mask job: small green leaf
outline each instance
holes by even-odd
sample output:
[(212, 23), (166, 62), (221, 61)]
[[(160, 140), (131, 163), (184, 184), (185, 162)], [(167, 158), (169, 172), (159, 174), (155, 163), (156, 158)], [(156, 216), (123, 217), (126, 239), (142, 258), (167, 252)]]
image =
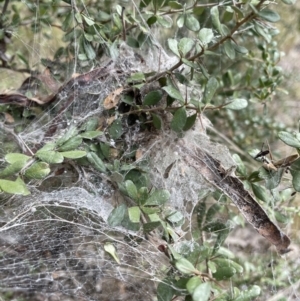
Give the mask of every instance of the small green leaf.
[(89, 152), (87, 155), (87, 157), (88, 161), (92, 164), (94, 168), (101, 172), (105, 172), (106, 170), (106, 168), (102, 160), (98, 157), (96, 153), (92, 152)]
[(229, 104), (225, 106), (227, 109), (236, 110), (240, 110), (246, 108), (248, 105), (248, 101), (246, 99), (240, 98), (239, 98), (232, 100)]
[(219, 33), (219, 34), (223, 35), (223, 33), (221, 23), (219, 17), (219, 13), (218, 6), (213, 6), (210, 11), (211, 19), (212, 19), (212, 23), (215, 28)]
[(206, 215), (206, 223), (208, 223), (212, 221), (217, 213), (220, 211), (221, 207), (218, 203), (216, 203), (209, 207), (209, 208)]
[(16, 161), (12, 164), (6, 167), (5, 169), (0, 172), (0, 176), (3, 177), (5, 177), (13, 175), (21, 171), (26, 165), (26, 161), (20, 160), (18, 161)]
[(137, 189), (135, 185), (131, 180), (128, 180), (124, 182), (125, 186), (125, 187), (129, 197), (135, 201), (139, 200), (138, 199), (138, 193)]
[(193, 276), (195, 277), (190, 278), (187, 283), (186, 286), (186, 288), (191, 295), (199, 285), (203, 283), (202, 282), (201, 279), (197, 276)]
[(179, 57), (180, 57), (180, 55), (178, 49), (178, 41), (175, 39), (168, 39), (168, 46), (173, 53)]
[(70, 159), (76, 159), (84, 157), (87, 154), (86, 151), (76, 150), (72, 151), (62, 152), (60, 154), (64, 157)]
[(201, 41), (203, 45), (207, 45), (213, 40), (214, 36), (213, 30), (210, 28), (202, 28), (199, 33), (199, 38)]
[(55, 149), (57, 144), (58, 143), (48, 142), (50, 143), (46, 143), (43, 147), (38, 150), (40, 151), (51, 151)]
[(178, 48), (179, 52), (181, 53), (184, 58), (193, 48), (195, 44), (195, 41), (193, 39), (189, 38), (183, 38), (179, 41)]
[(161, 90), (155, 90), (157, 91), (152, 91), (147, 94), (144, 98), (143, 103), (145, 105), (154, 105), (156, 104), (162, 99), (163, 93)]
[(248, 49), (242, 46), (238, 45), (237, 44), (233, 42), (232, 45), (236, 52), (244, 55), (247, 54), (248, 54), (249, 50), (248, 52)]
[(103, 135), (103, 133), (104, 132), (95, 130), (93, 131), (87, 131), (80, 134), (79, 136), (85, 139), (87, 139), (91, 140), (101, 135)]
[(234, 261), (228, 258), (216, 258), (212, 260), (217, 264), (218, 267), (233, 267), (236, 271), (238, 273), (243, 273), (244, 270), (243, 267)]
[(136, 39), (131, 36), (127, 36), (126, 41), (127, 45), (133, 48), (139, 48), (139, 43)]
[(229, 40), (228, 40), (223, 43), (224, 50), (227, 56), (232, 60), (236, 59), (235, 58), (235, 50), (233, 46), (232, 47), (232, 42)]
[(206, 204), (204, 200), (203, 202), (201, 202), (196, 206), (195, 211), (197, 220), (198, 228), (201, 229), (202, 227), (202, 226), (204, 219), (206, 211)]
[(73, 13), (71, 11), (66, 14), (65, 13), (65, 18), (62, 24), (62, 27), (61, 27), (64, 32), (68, 31), (71, 27), (73, 23)]
[(196, 31), (200, 30), (200, 25), (198, 20), (191, 14), (187, 14), (185, 20), (184, 24), (188, 29), (192, 31)]
[(162, 26), (165, 28), (171, 28), (173, 24), (173, 20), (168, 16), (166, 15), (164, 16), (157, 16), (157, 22)]
[(4, 156), (6, 157), (4, 157), (7, 162), (11, 164), (15, 163), (17, 161), (22, 161), (26, 162), (32, 157), (19, 153), (10, 153), (6, 155)]
[(165, 281), (164, 279), (164, 281), (159, 283), (157, 287), (157, 301), (171, 301), (174, 295), (175, 291), (171, 285), (167, 283), (169, 281)]
[(104, 250), (112, 256), (115, 261), (119, 264), (120, 264), (120, 261), (117, 255), (115, 246), (111, 243), (108, 242), (104, 244)]
[(169, 1), (168, 4), (171, 8), (176, 9), (181, 9), (183, 7), (182, 4), (176, 1)]
[(300, 192), (300, 171), (298, 170), (291, 170), (292, 178), (293, 176), (292, 182), (294, 189), (298, 192)]
[(132, 74), (131, 74), (130, 78), (126, 81), (133, 82), (140, 82), (145, 81), (145, 74), (141, 72), (137, 72)]
[(112, 139), (116, 139), (120, 138), (123, 133), (122, 123), (120, 119), (117, 119), (111, 124), (108, 130), (108, 132)]
[(128, 208), (128, 213), (130, 221), (134, 223), (139, 223), (141, 214), (141, 211), (139, 207), (138, 206), (135, 206)]
[(264, 187), (257, 185), (253, 183), (252, 182), (252, 187), (254, 195), (259, 199), (262, 200), (262, 201), (267, 203), (270, 199), (270, 197)]
[(35, 155), (36, 155), (36, 157), (40, 159), (40, 160), (50, 164), (55, 164), (60, 163), (64, 161), (64, 159), (63, 155), (57, 152), (53, 151), (43, 151), (39, 150)]
[(242, 291), (237, 298), (233, 299), (233, 301), (249, 301), (253, 300), (261, 294), (261, 288), (259, 286), (255, 285), (248, 290)]
[(235, 273), (236, 275), (236, 270), (232, 267), (219, 267), (215, 273), (213, 273), (213, 277), (218, 281), (225, 280), (231, 278)]
[(187, 113), (185, 107), (180, 107), (182, 108), (177, 109), (174, 115), (170, 125), (171, 129), (175, 131), (175, 132), (179, 132), (182, 131), (187, 121)]
[(182, 14), (178, 16), (177, 20), (176, 24), (177, 23), (178, 28), (182, 28), (184, 26), (185, 18), (184, 14)]
[(49, 165), (45, 162), (38, 162), (33, 164), (27, 169), (26, 170), (24, 175), (28, 178), (33, 179), (42, 179), (46, 177), (50, 172), (50, 170)]
[(202, 301), (208, 301), (210, 297), (211, 293), (211, 286), (209, 282), (207, 282), (199, 285), (194, 291), (192, 295), (192, 297), (193, 301), (197, 301), (201, 300)]
[[(68, 130), (61, 138), (57, 140), (56, 144), (57, 146), (61, 146), (63, 144), (71, 138), (77, 135), (78, 133), (78, 131), (76, 127), (75, 126), (71, 126)], [(51, 144), (50, 145), (51, 147)]]
[(182, 103), (184, 103), (184, 100), (179, 90), (174, 87), (174, 86), (169, 85), (162, 88), (162, 89), (166, 91), (168, 95), (175, 99), (179, 100)]
[(195, 123), (197, 117), (197, 113), (196, 113), (192, 115), (187, 117), (186, 122), (183, 128), (184, 131), (187, 131), (193, 127)]
[(0, 182), (0, 186), (1, 190), (7, 193), (14, 194), (24, 195), (25, 193), (25, 191), (24, 186), (20, 183), (16, 181), (2, 180), (1, 178)]
[(23, 186), (24, 193), (23, 191), (22, 195), (26, 196), (31, 194), (23, 180), (19, 177), (18, 177), (15, 182)]
[(279, 21), (280, 19), (280, 17), (278, 13), (269, 9), (263, 9), (262, 11), (258, 12), (258, 15), (263, 19), (269, 22), (270, 22), (274, 23)]
[(296, 138), (298, 137), (288, 132), (282, 131), (278, 134), (279, 139), (281, 139), (284, 143), (288, 145), (296, 148), (300, 148), (300, 140)]
[(82, 24), (82, 18), (80, 13), (78, 12), (76, 12), (75, 15), (76, 21), (81, 24)]
[(205, 103), (209, 103), (212, 99), (214, 95), (217, 90), (219, 85), (217, 79), (214, 77), (210, 77), (205, 87), (203, 101)]
[(58, 148), (58, 151), (62, 152), (66, 151), (75, 150), (82, 142), (82, 138), (79, 136), (75, 136), (68, 140), (62, 145)]
[(288, 5), (292, 5), (296, 3), (296, 0), (282, 0), (283, 3)]
[(165, 218), (169, 221), (167, 222), (169, 222), (176, 226), (178, 226), (184, 222), (184, 217), (182, 213), (178, 211), (175, 211), (173, 212)]
[[(161, 222), (159, 221), (155, 221), (157, 222), (150, 222), (143, 224), (143, 230), (147, 233), (151, 232), (152, 231), (158, 227), (161, 226)], [(147, 211), (144, 211), (142, 208), (142, 211), (146, 214), (148, 214)], [(153, 209), (151, 208), (150, 208), (148, 209)], [(144, 208), (146, 209), (146, 207)]]
[(123, 204), (113, 209), (109, 216), (107, 221), (109, 226), (113, 227), (120, 226), (125, 216), (125, 215), (127, 208), (125, 204)]
[(82, 14), (83, 17), (88, 26), (91, 26), (95, 24), (95, 22), (91, 19)]
[(147, 20), (147, 24), (150, 26), (156, 23), (157, 19), (157, 16), (155, 15), (150, 16)]
[(96, 53), (93, 47), (90, 42), (88, 42), (85, 38), (83, 42), (84, 51), (86, 55), (89, 60), (94, 60), (96, 57)]
[(156, 114), (152, 113), (151, 115), (153, 119), (153, 124), (156, 129), (160, 130), (162, 126), (162, 121), (160, 116)]
[(176, 260), (175, 265), (178, 270), (184, 274), (192, 274), (197, 271), (192, 263), (188, 260), (182, 257), (180, 259)]
[(157, 206), (162, 205), (169, 200), (170, 196), (170, 193), (166, 190), (157, 190), (153, 192), (150, 197), (146, 200), (145, 205), (150, 206)]

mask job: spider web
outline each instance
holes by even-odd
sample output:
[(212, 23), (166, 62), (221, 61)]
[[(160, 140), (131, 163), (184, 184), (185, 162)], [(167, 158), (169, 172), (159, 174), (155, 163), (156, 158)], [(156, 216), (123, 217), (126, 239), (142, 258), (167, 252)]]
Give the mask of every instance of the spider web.
[[(1, 202), (0, 255), (0, 292), (10, 300), (20, 299), (29, 300), (155, 300), (157, 283), (165, 277), (170, 268), (169, 258), (157, 248), (163, 242), (147, 238), (141, 233), (132, 232), (121, 227), (113, 228), (108, 225), (107, 219), (114, 206), (123, 201), (111, 183), (99, 173), (87, 169), (83, 173), (75, 167), (57, 178), (61, 181), (57, 185), (51, 180), (50, 184), (31, 183), (31, 195), (27, 197), (11, 197), (3, 196)], [(166, 55), (153, 34), (152, 38), (158, 47), (141, 53), (146, 63), (137, 64), (137, 55), (124, 44), (113, 59), (113, 69), (120, 72), (99, 80), (92, 81), (88, 87), (72, 86), (73, 99), (71, 105), (65, 106), (71, 92), (60, 93), (60, 98), (46, 113), (42, 112), (35, 120), (19, 133), (17, 138), (24, 149), (29, 149), (34, 145), (54, 140), (61, 136), (72, 125), (79, 126), (91, 117), (98, 116), (105, 116), (102, 103), (107, 96), (125, 83), (130, 73), (166, 70), (174, 64), (175, 59)], [(147, 163), (151, 178), (151, 183), (154, 187), (167, 189), (171, 194), (168, 206), (181, 212), (186, 220), (185, 227), (176, 229), (181, 244), (185, 233), (192, 231), (192, 213), (199, 200), (199, 194), (204, 191), (214, 191), (213, 187), (194, 169), (183, 162), (176, 148), (177, 136), (166, 128), (157, 137), (143, 137), (137, 124), (126, 135), (127, 143), (135, 143), (138, 138), (143, 155), (139, 160)], [(210, 142), (203, 128), (203, 124), (210, 123), (204, 118), (184, 138), (206, 151), (221, 159), (225, 169), (229, 168), (235, 164), (226, 147)], [(106, 242), (114, 245), (119, 262), (104, 250)], [(55, 134), (50, 139), (47, 133), (51, 127), (55, 127)], [(76, 62), (73, 67), (75, 72), (81, 71)], [(105, 65), (110, 59), (102, 59), (101, 64)], [(185, 242), (192, 248), (194, 242)], [(39, 40), (38, 47), (44, 44)], [(59, 113), (60, 118), (53, 119)]]

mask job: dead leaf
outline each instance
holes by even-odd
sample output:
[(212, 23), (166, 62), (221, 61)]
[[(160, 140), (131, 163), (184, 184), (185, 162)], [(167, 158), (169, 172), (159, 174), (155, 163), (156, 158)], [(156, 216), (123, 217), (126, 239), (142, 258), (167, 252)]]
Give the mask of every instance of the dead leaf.
[(8, 113), (4, 112), (5, 119), (5, 123), (7, 123), (11, 124), (15, 122), (15, 121), (12, 115)]
[(124, 89), (122, 86), (111, 93), (107, 96), (103, 103), (104, 108), (108, 110), (113, 108), (117, 106), (119, 102), (121, 95), (121, 94)]

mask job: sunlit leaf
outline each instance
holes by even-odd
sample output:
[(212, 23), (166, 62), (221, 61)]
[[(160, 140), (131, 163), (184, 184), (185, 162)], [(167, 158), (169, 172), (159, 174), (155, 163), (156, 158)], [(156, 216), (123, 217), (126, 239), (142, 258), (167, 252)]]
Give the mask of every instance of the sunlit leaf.
[(261, 294), (261, 288), (259, 286), (255, 285), (249, 289), (241, 292), (241, 294), (236, 298), (232, 300), (234, 301), (249, 301), (253, 300)]
[(180, 57), (180, 55), (178, 49), (178, 41), (175, 39), (168, 39), (168, 44), (169, 48), (173, 53), (179, 57)]
[(186, 288), (191, 295), (199, 285), (203, 283), (202, 282), (201, 279), (197, 276), (193, 276), (195, 277), (190, 278), (187, 283), (186, 286)]
[(229, 104), (225, 106), (227, 109), (236, 110), (240, 110), (246, 108), (248, 105), (248, 101), (245, 99), (241, 98), (237, 98), (237, 99), (232, 100)]
[(64, 157), (70, 159), (76, 159), (84, 157), (87, 154), (86, 151), (76, 150), (72, 151), (62, 152), (60, 154)]
[(300, 148), (300, 141), (297, 136), (297, 135), (292, 134), (288, 132), (282, 131), (278, 134), (279, 139), (281, 139), (284, 143), (288, 145), (296, 148)]
[(130, 221), (134, 223), (138, 223), (140, 221), (141, 211), (139, 207), (138, 206), (135, 206), (128, 208), (128, 213)]
[(145, 205), (149, 206), (153, 206), (162, 205), (169, 200), (170, 196), (170, 193), (166, 190), (162, 189), (164, 190), (158, 190), (154, 191), (151, 195), (147, 200), (145, 203)]
[(178, 49), (182, 55), (182, 56), (186, 56), (193, 48), (195, 44), (194, 40), (190, 38), (183, 38), (179, 41), (178, 48)]
[(221, 23), (219, 17), (219, 13), (218, 6), (213, 6), (210, 11), (210, 14), (212, 19), (212, 23), (213, 25), (219, 33), (219, 34), (223, 35), (223, 33)]
[(280, 17), (278, 13), (269, 9), (266, 8), (266, 9), (261, 10), (258, 14), (261, 18), (269, 22), (273, 22), (274, 23), (279, 21), (280, 19)]
[(209, 282), (207, 282), (199, 285), (194, 291), (192, 295), (192, 297), (193, 301), (197, 301), (201, 300), (202, 301), (208, 301), (210, 297), (211, 293), (211, 286)]
[(184, 274), (193, 274), (196, 270), (193, 264), (188, 260), (182, 257), (180, 259), (176, 260), (175, 265), (178, 270)]
[(39, 162), (32, 164), (27, 170), (26, 168), (25, 175), (26, 177), (32, 179), (42, 179), (46, 177), (50, 172), (50, 170), (49, 165), (45, 162)]
[(222, 267), (218, 268), (216, 272), (214, 274), (213, 272), (213, 276), (217, 281), (225, 280), (232, 277), (235, 273), (236, 275), (236, 269), (232, 268), (234, 267), (226, 266), (228, 267)]
[(24, 195), (25, 191), (24, 186), (16, 181), (14, 181), (4, 180), (0, 179), (0, 189), (5, 192), (8, 193), (13, 194), (17, 194)]
[(223, 43), (224, 50), (227, 56), (232, 60), (236, 59), (235, 58), (235, 50), (233, 46), (232, 45), (231, 41), (228, 40)]
[(91, 140), (101, 135), (103, 135), (103, 132), (101, 131), (97, 131), (93, 130), (95, 131), (87, 131), (80, 134), (79, 136), (85, 139), (87, 139)]
[(209, 103), (212, 99), (214, 95), (217, 90), (219, 85), (217, 79), (214, 77), (210, 77), (205, 87), (203, 101), (205, 103)]
[(207, 45), (208, 44), (213, 40), (214, 36), (213, 30), (210, 28), (202, 28), (199, 33), (199, 38), (204, 45)]
[(188, 29), (192, 31), (196, 31), (200, 30), (200, 26), (199, 21), (195, 18), (193, 14), (187, 14), (185, 18), (185, 20), (184, 24)]
[(19, 153), (8, 153), (10, 154), (6, 154), (5, 157), (4, 157), (7, 162), (11, 164), (15, 163), (17, 161), (22, 161), (26, 162), (32, 157)]
[(104, 244), (104, 247), (103, 247), (105, 251), (111, 255), (118, 264), (120, 264), (120, 261), (117, 254), (115, 246), (112, 243), (108, 242)]
[(42, 161), (46, 162), (50, 164), (55, 164), (63, 162), (64, 158), (59, 152), (51, 151), (40, 151), (40, 150), (36, 153), (36, 157), (40, 159)]
[(179, 90), (177, 89), (173, 86), (170, 85), (168, 86), (163, 87), (163, 91), (164, 89), (167, 93), (169, 95), (173, 98), (179, 100), (180, 102), (184, 102), (184, 100)]

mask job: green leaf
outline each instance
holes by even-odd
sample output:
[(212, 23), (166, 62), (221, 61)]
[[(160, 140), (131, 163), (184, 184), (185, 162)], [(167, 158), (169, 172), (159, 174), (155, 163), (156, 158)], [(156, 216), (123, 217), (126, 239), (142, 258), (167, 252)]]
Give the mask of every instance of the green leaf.
[(135, 206), (128, 208), (128, 213), (130, 221), (134, 223), (139, 223), (141, 214), (141, 211), (139, 207), (138, 206)]
[(83, 17), (88, 26), (91, 26), (95, 24), (95, 22), (91, 19), (82, 14)]
[(70, 29), (73, 24), (73, 13), (70, 11), (69, 13), (65, 14), (65, 18), (62, 24), (62, 27), (61, 27), (64, 32), (66, 32)]
[(262, 11), (258, 12), (258, 15), (263, 19), (269, 22), (270, 22), (274, 23), (279, 21), (280, 19), (280, 17), (278, 13), (269, 9), (263, 9)]
[(150, 197), (146, 200), (145, 205), (150, 206), (157, 206), (162, 205), (169, 200), (170, 196), (170, 193), (166, 190), (162, 189), (164, 190), (157, 190), (152, 193)]
[(192, 31), (196, 31), (200, 30), (200, 25), (198, 20), (191, 14), (187, 14), (185, 18), (185, 20), (184, 24), (188, 29)]
[(86, 151), (76, 150), (72, 151), (62, 152), (60, 154), (64, 157), (70, 159), (76, 159), (84, 157), (87, 154)]
[(175, 265), (178, 270), (184, 274), (192, 274), (197, 271), (192, 263), (188, 260), (182, 257), (181, 258), (175, 261)]
[(217, 90), (219, 85), (217, 79), (214, 77), (210, 77), (205, 87), (203, 101), (205, 103), (209, 103), (212, 99), (214, 95)]
[(213, 261), (214, 262), (216, 263), (218, 267), (233, 267), (236, 271), (238, 273), (243, 273), (244, 270), (243, 267), (234, 261), (228, 258), (214, 258)]
[(144, 98), (143, 103), (145, 105), (154, 105), (156, 104), (162, 99), (163, 93), (161, 90), (155, 90), (157, 91), (152, 91), (147, 94)]
[(49, 165), (45, 162), (38, 162), (33, 164), (27, 169), (26, 170), (24, 174), (27, 178), (34, 179), (42, 179), (46, 177), (50, 172), (50, 170)]
[(91, 140), (101, 135), (103, 135), (103, 132), (101, 131), (95, 130), (93, 131), (87, 131), (80, 134), (79, 136), (85, 139), (87, 139)]
[(198, 300), (204, 301), (208, 301), (210, 297), (211, 293), (211, 286), (209, 282), (205, 282), (207, 283), (203, 283), (198, 286), (193, 293), (192, 296), (193, 301), (200, 301)]
[(179, 132), (182, 131), (187, 121), (187, 113), (185, 107), (180, 107), (182, 108), (177, 109), (174, 115), (170, 125), (171, 129), (175, 131), (175, 132)]
[(180, 225), (184, 222), (184, 217), (182, 213), (178, 211), (173, 211), (175, 212), (172, 212), (172, 214), (168, 215), (166, 218), (168, 221), (169, 222), (176, 226), (176, 227)]
[(133, 48), (139, 48), (139, 46), (140, 46), (138, 41), (134, 38), (132, 36), (128, 36), (127, 35), (126, 40), (127, 45)]
[(242, 46), (240, 46), (237, 44), (233, 42), (232, 45), (236, 52), (242, 54), (248, 54), (249, 50), (248, 52), (248, 49)]
[(255, 285), (248, 290), (242, 291), (241, 294), (236, 298), (232, 300), (234, 301), (249, 301), (253, 300), (261, 294), (261, 288), (259, 286)]
[(184, 101), (184, 100), (179, 90), (174, 87), (174, 86), (169, 85), (162, 88), (162, 89), (166, 91), (168, 95), (175, 99), (179, 100), (183, 105)]
[(6, 157), (4, 157), (7, 162), (11, 164), (15, 163), (17, 161), (21, 161), (26, 162), (32, 157), (19, 153), (10, 153), (6, 155), (4, 156)]
[(92, 164), (94, 168), (101, 172), (105, 172), (106, 170), (106, 168), (103, 162), (97, 155), (95, 152), (89, 152), (87, 155), (87, 157), (88, 161)]
[(203, 45), (207, 45), (213, 40), (214, 36), (213, 30), (210, 28), (202, 28), (199, 33), (199, 38), (201, 41)]
[(173, 22), (171, 18), (169, 16), (165, 15), (166, 16), (157, 16), (157, 22), (162, 26), (165, 28), (171, 28), (173, 24)]
[(186, 122), (183, 128), (184, 131), (187, 131), (193, 127), (195, 123), (197, 117), (197, 113), (196, 113), (192, 115), (187, 117)]
[(171, 285), (167, 283), (169, 282), (165, 280), (162, 281), (164, 282), (160, 282), (157, 287), (157, 301), (171, 301), (175, 292), (175, 291)]
[(232, 102), (225, 106), (227, 109), (236, 110), (240, 110), (246, 108), (248, 105), (248, 101), (246, 99), (240, 98), (236, 98), (238, 99), (234, 99)]
[(58, 143), (50, 142), (48, 143), (46, 143), (43, 147), (38, 150), (40, 151), (51, 151), (55, 149), (57, 144)]
[(270, 197), (264, 187), (260, 186), (261, 185), (257, 185), (253, 183), (252, 182), (252, 186), (251, 184), (253, 191), (253, 192), (256, 197), (264, 202), (268, 203), (268, 202), (270, 199)]
[(84, 51), (86, 55), (89, 60), (94, 60), (96, 57), (96, 53), (90, 42), (88, 42), (85, 38), (83, 42)]
[(30, 194), (30, 192), (27, 187), (23, 180), (19, 177), (18, 177), (15, 182), (23, 186), (24, 193), (23, 191), (22, 195), (26, 196)]
[(81, 14), (78, 12), (76, 12), (75, 15), (76, 21), (81, 24), (82, 24), (83, 21), (82, 20)]
[(178, 41), (175, 39), (168, 39), (168, 46), (171, 51), (176, 55), (179, 57), (180, 57), (180, 55), (178, 49)]
[(179, 41), (178, 48), (179, 52), (181, 53), (183, 57), (190, 52), (193, 48), (195, 44), (195, 41), (193, 39), (189, 38), (183, 38)]
[(157, 16), (155, 15), (153, 15), (147, 19), (147, 24), (150, 26), (156, 23), (157, 19)]
[(156, 114), (152, 113), (151, 115), (153, 119), (153, 124), (156, 129), (160, 130), (162, 126), (162, 121), (160, 116)]
[(54, 151), (42, 151), (40, 150), (35, 154), (37, 158), (38, 158), (42, 161), (46, 162), (50, 164), (54, 164), (61, 163), (64, 161), (64, 158), (62, 154)]
[(221, 23), (219, 17), (219, 13), (218, 6), (213, 6), (210, 11), (210, 14), (212, 19), (212, 23), (215, 28), (219, 33), (219, 34), (223, 35), (223, 33)]
[(138, 199), (138, 193), (137, 189), (135, 185), (131, 180), (128, 180), (124, 182), (125, 186), (125, 187), (129, 197), (135, 201), (139, 200)]
[(225, 280), (231, 278), (235, 273), (236, 275), (236, 270), (232, 267), (219, 267), (215, 273), (213, 273), (213, 277), (218, 281)]
[(179, 15), (176, 22), (178, 27), (178, 28), (182, 28), (184, 25), (185, 20), (185, 16), (186, 15), (183, 14)]
[(298, 170), (291, 170), (292, 178), (293, 176), (292, 182), (294, 189), (298, 192), (300, 192), (300, 171)]
[(206, 217), (206, 223), (208, 223), (212, 221), (217, 213), (218, 213), (221, 208), (221, 206), (217, 203), (216, 203), (211, 206), (210, 207), (207, 212)]
[(283, 3), (288, 5), (292, 5), (296, 3), (296, 0), (282, 0)]
[(201, 202), (196, 206), (195, 211), (197, 220), (198, 228), (201, 229), (202, 227), (202, 226), (204, 219), (206, 211), (206, 204), (204, 200), (203, 202)]
[(0, 176), (3, 177), (7, 177), (15, 174), (21, 171), (26, 165), (26, 161), (20, 160), (18, 161), (16, 161), (12, 164), (8, 166), (3, 170), (0, 172)]
[[(152, 231), (158, 227), (161, 226), (161, 222), (159, 221), (155, 221), (157, 222), (150, 222), (143, 224), (143, 230), (147, 233), (151, 232)], [(148, 214), (147, 211), (148, 210), (144, 211), (142, 208), (142, 211), (146, 214)], [(144, 207), (144, 209), (148, 209), (145, 207)], [(153, 208), (148, 208), (151, 209)]]
[[(63, 144), (71, 138), (77, 135), (78, 134), (78, 130), (75, 126), (71, 126), (68, 130), (61, 138), (57, 140), (56, 145), (59, 146), (63, 145)], [(51, 144), (50, 145), (51, 147)]]
[(195, 277), (190, 278), (187, 283), (186, 286), (186, 288), (191, 295), (199, 285), (203, 283), (202, 282), (201, 279), (197, 276), (193, 276)]
[(125, 216), (125, 215), (127, 208), (125, 204), (123, 204), (113, 209), (109, 216), (107, 221), (109, 226), (113, 227), (120, 226)]
[(237, 166), (237, 170), (242, 176), (246, 177), (247, 175), (247, 170), (245, 166), (243, 161), (242, 160), (239, 155), (235, 154), (234, 153), (232, 157), (235, 162)]
[(232, 47), (232, 42), (229, 40), (228, 40), (223, 43), (224, 50), (227, 56), (232, 60), (236, 59), (235, 58), (235, 50), (233, 46)]
[(182, 4), (176, 1), (169, 1), (168, 4), (171, 8), (176, 9), (181, 9), (183, 7)]
[(108, 242), (104, 244), (104, 250), (112, 256), (115, 261), (119, 264), (120, 264), (120, 261), (117, 255), (116, 249), (114, 245), (112, 243)]
[(108, 130), (108, 132), (112, 139), (116, 139), (120, 138), (123, 133), (122, 124), (121, 120), (119, 119), (117, 119), (111, 124)]
[(0, 186), (1, 190), (7, 193), (14, 194), (24, 195), (26, 191), (25, 192), (24, 186), (20, 183), (16, 181), (2, 180), (1, 178), (0, 182)]
[(79, 146), (80, 146), (82, 142), (82, 138), (80, 136), (77, 136), (73, 137), (67, 141), (62, 145), (58, 148), (58, 151), (62, 152), (67, 151), (74, 150)]
[(288, 132), (282, 131), (278, 134), (279, 139), (281, 139), (284, 143), (288, 145), (296, 148), (300, 148), (300, 141), (297, 136)]

